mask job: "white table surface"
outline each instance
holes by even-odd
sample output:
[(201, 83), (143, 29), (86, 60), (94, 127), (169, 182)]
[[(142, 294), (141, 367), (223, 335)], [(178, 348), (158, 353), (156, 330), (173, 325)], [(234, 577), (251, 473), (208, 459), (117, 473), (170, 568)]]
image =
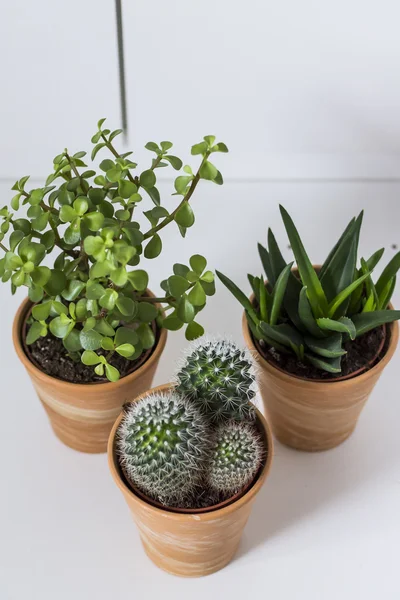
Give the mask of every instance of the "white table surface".
[[(242, 599), (250, 595), (277, 600), (377, 600), (399, 600), (400, 582), (398, 575), (400, 527), (400, 450), (399, 351), (393, 358), (367, 404), (354, 435), (339, 448), (324, 453), (310, 454), (293, 451), (277, 443), (271, 474), (258, 497), (235, 559), (228, 567), (208, 577), (195, 580), (178, 579), (157, 569), (143, 553), (137, 532), (125, 504), (108, 471), (106, 455), (84, 455), (67, 448), (54, 437), (27, 375), (14, 353), (11, 342), (11, 323), (22, 293), (12, 299), (7, 286), (0, 287), (0, 341), (1, 403), (0, 467), (1, 471), (0, 515), (0, 600), (5, 600), (180, 599)], [(172, 262), (182, 262), (195, 252), (205, 253), (212, 268), (218, 268), (246, 287), (246, 272), (260, 273), (255, 241), (264, 241), (269, 224), (286, 249), (286, 241), (277, 206), (281, 201), (292, 214), (315, 263), (323, 259), (348, 220), (363, 207), (367, 210), (360, 247), (366, 256), (385, 244), (388, 259), (395, 253), (390, 244), (400, 244), (400, 183), (251, 183), (228, 183), (222, 189), (205, 182), (194, 203), (198, 222), (183, 242), (172, 227), (165, 231), (163, 256), (149, 264), (152, 290), (157, 291), (159, 281), (171, 273)], [(226, 333), (241, 342), (241, 308), (220, 284), (217, 295), (210, 301), (202, 320), (209, 333)], [(170, 334), (154, 384), (167, 382), (185, 343), (181, 332)], [(2, 184), (3, 203), (10, 197)], [(400, 290), (393, 300), (400, 306)]]

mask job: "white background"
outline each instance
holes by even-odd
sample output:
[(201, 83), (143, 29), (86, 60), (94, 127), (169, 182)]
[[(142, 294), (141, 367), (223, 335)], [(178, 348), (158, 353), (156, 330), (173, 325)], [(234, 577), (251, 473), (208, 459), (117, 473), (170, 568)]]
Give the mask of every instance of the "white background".
[[(130, 145), (136, 149), (150, 139), (173, 139), (179, 155), (204, 134), (215, 133), (230, 146), (231, 153), (215, 159), (227, 181), (222, 188), (203, 181), (193, 201), (197, 222), (184, 241), (172, 225), (163, 232), (164, 252), (156, 261), (149, 261), (150, 287), (157, 293), (160, 281), (171, 273), (171, 265), (197, 252), (206, 254), (211, 268), (219, 268), (247, 290), (246, 274), (261, 272), (255, 242), (264, 242), (270, 225), (290, 258), (277, 204), (282, 202), (292, 215), (314, 262), (321, 262), (350, 218), (366, 208), (360, 251), (364, 257), (385, 245), (387, 262), (400, 244), (399, 166), (400, 112), (398, 9), (396, 2), (295, 2), (173, 1), (167, 2), (137, 0), (124, 5)], [(105, 455), (83, 455), (66, 448), (54, 437), (28, 378), (12, 350), (11, 322), (23, 292), (12, 298), (6, 285), (0, 288), (0, 359), (2, 411), (0, 445), (0, 600), (103, 600), (133, 597), (184, 599), (223, 598), (241, 599), (250, 593), (281, 600), (352, 600), (356, 598), (399, 600), (398, 570), (400, 483), (400, 454), (398, 380), (399, 351), (395, 355), (364, 410), (355, 434), (338, 449), (314, 455), (297, 452), (277, 444), (272, 472), (258, 498), (235, 560), (221, 572), (200, 580), (181, 580), (159, 571), (146, 557), (123, 499), (109, 476)], [(33, 4), (16, 0), (2, 8), (2, 133), (0, 145), (0, 206), (9, 200), (13, 178), (30, 173), (37, 178), (47, 174), (52, 157), (65, 147), (90, 149), (88, 141), (98, 117), (107, 116), (116, 128), (120, 121), (113, 3), (108, 1), (59, 3), (39, 0)], [(209, 333), (226, 333), (241, 343), (241, 308), (220, 284), (201, 320)], [(156, 376), (155, 385), (169, 381), (186, 341), (180, 333), (171, 333)], [(161, 187), (169, 208), (174, 206), (171, 181), (165, 180)], [(399, 290), (393, 300), (400, 306)]]

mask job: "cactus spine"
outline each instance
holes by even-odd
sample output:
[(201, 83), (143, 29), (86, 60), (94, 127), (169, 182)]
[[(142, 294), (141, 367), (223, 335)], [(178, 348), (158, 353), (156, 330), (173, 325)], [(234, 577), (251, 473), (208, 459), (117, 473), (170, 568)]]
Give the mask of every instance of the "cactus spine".
[(230, 419), (240, 420), (254, 420), (255, 416), (254, 406), (250, 402), (255, 396), (257, 388), (255, 380), (255, 374), (254, 361), (248, 351), (239, 348), (235, 343), (223, 339), (214, 341), (208, 341), (196, 345), (185, 359), (182, 366), (176, 375), (177, 388), (180, 393), (192, 401), (194, 405), (202, 414), (210, 419), (212, 423), (217, 424)]
[(227, 497), (235, 494), (252, 481), (260, 467), (263, 456), (263, 444), (258, 432), (251, 423), (239, 423), (232, 421), (220, 426), (215, 433), (214, 449), (208, 471), (208, 482), (210, 489)]
[(117, 446), (121, 464), (128, 479), (148, 496), (166, 505), (171, 506), (182, 504), (187, 496), (191, 494), (203, 476), (205, 467), (208, 463), (210, 439), (204, 419), (192, 404), (175, 393), (162, 394), (154, 393), (141, 400), (130, 405), (127, 409), (118, 431)]

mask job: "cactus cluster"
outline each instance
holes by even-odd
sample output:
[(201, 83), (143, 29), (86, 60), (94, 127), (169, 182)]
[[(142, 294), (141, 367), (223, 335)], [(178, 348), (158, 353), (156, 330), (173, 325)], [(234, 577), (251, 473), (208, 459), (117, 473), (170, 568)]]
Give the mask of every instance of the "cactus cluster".
[(256, 395), (255, 371), (254, 362), (249, 352), (240, 348), (233, 342), (223, 339), (194, 344), (192, 351), (188, 354), (176, 375), (177, 390), (183, 395), (190, 399), (202, 414), (216, 424), (232, 419), (240, 421), (245, 420), (254, 420), (255, 416), (254, 405), (250, 402)]
[(203, 473), (205, 461), (208, 455), (209, 437), (204, 420), (197, 410), (184, 399), (175, 393), (161, 394), (154, 393), (136, 403), (131, 403), (127, 409), (118, 432), (118, 449), (122, 466), (128, 478), (144, 493), (166, 505), (173, 505), (182, 502), (184, 498), (199, 482)]
[(221, 493), (233, 495), (251, 482), (260, 467), (263, 456), (263, 445), (259, 434), (251, 424), (232, 421), (219, 427), (215, 434), (214, 447), (208, 472), (208, 482), (211, 489), (217, 493)]
[(256, 389), (254, 366), (250, 356), (230, 341), (218, 340), (213, 342), (206, 342), (191, 350), (177, 377), (177, 385), (173, 391), (150, 394), (144, 398), (127, 406), (125, 413), (117, 432), (117, 448), (121, 465), (129, 481), (147, 496), (168, 507), (191, 508), (205, 508), (227, 499), (251, 483), (260, 467), (264, 454), (264, 446), (255, 423), (255, 409), (250, 400), (254, 397)]

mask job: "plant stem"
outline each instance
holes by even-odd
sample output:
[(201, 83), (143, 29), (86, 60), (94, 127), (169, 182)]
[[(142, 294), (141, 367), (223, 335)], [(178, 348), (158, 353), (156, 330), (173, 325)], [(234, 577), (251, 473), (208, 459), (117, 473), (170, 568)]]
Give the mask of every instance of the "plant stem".
[(65, 154), (65, 156), (67, 160), (70, 165), (72, 170), (74, 173), (76, 177), (80, 178), (80, 175), (75, 165), (71, 159), (71, 158), (66, 151)]
[(175, 209), (172, 213), (163, 219), (159, 224), (148, 231), (144, 235), (144, 239), (147, 239), (152, 236), (167, 225), (174, 220), (175, 216), (180, 209), (185, 203), (189, 201), (200, 179), (200, 171), (203, 165), (208, 158), (210, 153), (208, 151), (204, 157), (200, 166), (195, 176), (189, 189), (179, 205)]
[(0, 241), (0, 248), (3, 249), (4, 252), (9, 252), (9, 251)]

